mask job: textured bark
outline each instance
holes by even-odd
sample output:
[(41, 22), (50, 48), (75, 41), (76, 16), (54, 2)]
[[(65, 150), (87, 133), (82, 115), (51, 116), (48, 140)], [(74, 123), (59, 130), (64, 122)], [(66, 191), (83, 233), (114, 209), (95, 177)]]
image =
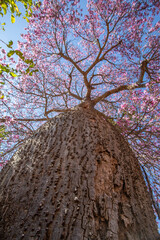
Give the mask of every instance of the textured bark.
[(15, 153), (13, 157), (1, 172), (0, 182), (1, 190), (0, 194), (1, 214), (1, 232), (0, 239), (15, 240), (21, 239), (30, 240), (99, 240), (158, 240), (159, 236), (151, 203), (138, 162), (128, 145), (118, 131), (98, 113), (87, 109), (77, 108), (77, 109), (58, 116), (48, 122), (38, 129), (32, 137), (28, 139), (20, 149)]

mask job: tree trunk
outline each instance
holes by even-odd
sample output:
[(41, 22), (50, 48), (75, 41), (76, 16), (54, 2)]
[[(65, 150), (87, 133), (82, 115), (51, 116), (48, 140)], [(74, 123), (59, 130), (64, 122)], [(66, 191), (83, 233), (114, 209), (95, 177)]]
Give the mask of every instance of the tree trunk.
[(88, 109), (78, 108), (74, 110), (57, 116), (39, 128), (32, 137), (30, 137), (14, 155), (1, 172), (0, 182), (1, 190), (0, 194), (1, 218), (1, 232), (0, 239), (7, 240), (21, 239), (30, 240), (112, 240), (158, 240), (159, 236), (150, 198), (137, 160), (128, 145), (118, 131), (98, 113)]

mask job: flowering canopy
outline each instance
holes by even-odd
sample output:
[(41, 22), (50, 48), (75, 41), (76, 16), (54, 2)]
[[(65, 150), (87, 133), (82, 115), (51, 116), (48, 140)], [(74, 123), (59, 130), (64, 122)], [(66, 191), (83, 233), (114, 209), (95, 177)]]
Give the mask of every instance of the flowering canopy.
[[(7, 148), (4, 142), (2, 146), (4, 151), (3, 156), (15, 149), (13, 141), (16, 147), (43, 122), (53, 117), (56, 112), (67, 111), (82, 102), (88, 101), (94, 107), (105, 114), (112, 123), (118, 126), (121, 132), (128, 140), (143, 167), (148, 173), (151, 179), (151, 185), (155, 192), (156, 197), (158, 197), (158, 190), (159, 138), (159, 78), (158, 74), (159, 66), (159, 40), (158, 31), (160, 24), (157, 20), (160, 5), (158, 1), (150, 0), (90, 0), (86, 1), (72, 0), (44, 0), (40, 7), (35, 5), (26, 33), (22, 36), (24, 40), (19, 43), (19, 49), (26, 59), (32, 59), (34, 63), (32, 72), (26, 70), (27, 64), (20, 59), (16, 66), (19, 77), (2, 75), (2, 81), (6, 82), (9, 97), (1, 98), (1, 122), (8, 127), (10, 133), (7, 139)], [(2, 61), (7, 61), (4, 50)], [(10, 53), (10, 61), (15, 62)]]

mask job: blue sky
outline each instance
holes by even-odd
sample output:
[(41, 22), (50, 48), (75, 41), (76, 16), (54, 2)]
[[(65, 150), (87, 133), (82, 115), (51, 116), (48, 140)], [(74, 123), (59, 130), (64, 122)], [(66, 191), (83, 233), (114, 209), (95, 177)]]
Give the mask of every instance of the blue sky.
[[(26, 32), (25, 31), (24, 28), (26, 28), (28, 24), (27, 21), (22, 17), (25, 15), (25, 11), (23, 5), (20, 3), (16, 4), (18, 5), (19, 9), (22, 14), (22, 16), (18, 17), (16, 17), (16, 19), (15, 23), (11, 23), (11, 15), (9, 12), (3, 17), (0, 16), (0, 24), (4, 22), (6, 23), (5, 27), (5, 31), (1, 30), (0, 31), (0, 40), (2, 40), (6, 43), (7, 43), (11, 40), (12, 40), (14, 44), (13, 46), (15, 50), (17, 47), (17, 42), (18, 40), (22, 40), (21, 38), (21, 34)], [(85, 8), (87, 1), (88, 0), (80, 0), (81, 6), (85, 9)], [(0, 47), (1, 46), (7, 50), (7, 49), (4, 44), (0, 43)], [(86, 11), (86, 9), (85, 11), (84, 9), (84, 14)]]
[[(25, 32), (24, 28), (27, 27), (27, 22), (24, 18), (23, 20), (23, 16), (17, 17), (15, 23), (11, 23), (11, 15), (10, 13), (6, 13), (8, 14), (3, 17), (0, 17), (0, 23), (6, 22), (4, 23), (6, 23), (5, 27), (5, 31), (1, 30), (0, 31), (0, 40), (2, 40), (6, 43), (7, 43), (11, 40), (13, 41), (14, 45), (14, 49), (18, 48), (17, 47), (17, 41), (20, 40), (21, 40), (21, 34)], [(24, 15), (24, 10), (22, 6), (23, 5), (19, 5), (20, 12), (21, 11)], [(0, 46), (6, 49), (5, 45), (2, 43), (0, 43)]]

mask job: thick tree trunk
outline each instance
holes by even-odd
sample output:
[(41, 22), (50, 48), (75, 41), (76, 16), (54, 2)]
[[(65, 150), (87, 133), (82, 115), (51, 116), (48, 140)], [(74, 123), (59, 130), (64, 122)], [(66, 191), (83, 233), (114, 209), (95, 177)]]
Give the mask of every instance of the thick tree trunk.
[(28, 139), (20, 149), (16, 152), (11, 160), (4, 168), (1, 173), (0, 185), (1, 185), (0, 199), (1, 205), (1, 234), (0, 239), (15, 240), (23, 239), (28, 240), (97, 240), (158, 240), (159, 236), (150, 200), (138, 162), (128, 145), (118, 131), (99, 114), (93, 111), (86, 109), (79, 108), (70, 112), (58, 116), (48, 122), (38, 129), (32, 137)]

